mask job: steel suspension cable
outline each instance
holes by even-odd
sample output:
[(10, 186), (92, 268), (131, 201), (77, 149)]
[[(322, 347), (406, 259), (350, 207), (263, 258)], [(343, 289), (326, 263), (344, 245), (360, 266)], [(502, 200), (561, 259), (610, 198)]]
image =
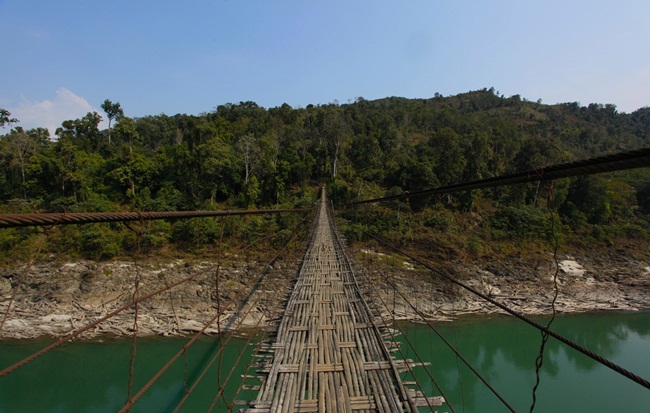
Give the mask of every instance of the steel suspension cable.
[[(136, 301), (132, 300), (91, 323), (78, 329), (72, 331), (55, 342), (17, 362), (1, 370), (0, 371), (0, 378), (29, 363), (52, 350), (76, 338), (80, 335), (113, 317), (118, 314), (135, 305)], [(159, 294), (169, 291), (177, 286), (189, 281), (214, 270), (211, 268), (200, 271), (190, 276), (175, 282), (168, 284), (164, 287), (151, 292), (138, 298), (137, 303), (141, 302)], [(307, 212), (313, 209), (303, 209), (299, 211)]]
[(84, 224), (91, 223), (114, 222), (141, 221), (168, 219), (176, 219), (247, 215), (258, 215), (307, 212), (311, 208), (303, 208), (301, 209), (269, 209), (247, 210), (207, 211), (174, 211), (152, 212), (126, 212), (104, 213), (100, 212), (56, 213), (28, 214), (0, 214), (0, 228), (22, 227), (50, 225)]
[(422, 196), (448, 194), (463, 191), (539, 181), (546, 181), (563, 178), (645, 167), (650, 167), (650, 147), (638, 150), (573, 162), (538, 168), (530, 171), (495, 177), (464, 183), (457, 184), (436, 188), (407, 192), (397, 195), (383, 197), (346, 203), (341, 206), (349, 206)]
[(407, 253), (379, 238), (369, 233), (364, 233), (367, 235), (393, 250), (407, 257), (438, 275), (478, 296), (510, 314), (554, 338), (616, 372), (650, 390), (650, 381), (641, 377), (603, 357), (580, 345), (552, 330), (538, 323), (531, 319), (482, 293), (470, 286), (462, 282), (457, 280), (443, 272), (436, 269), (427, 263)]

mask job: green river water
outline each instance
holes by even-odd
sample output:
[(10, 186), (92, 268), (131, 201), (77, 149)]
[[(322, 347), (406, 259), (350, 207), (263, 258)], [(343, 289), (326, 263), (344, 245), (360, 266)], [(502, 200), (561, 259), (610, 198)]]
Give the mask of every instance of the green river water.
[[(101, 341), (87, 341), (68, 344), (0, 379), (0, 413), (59, 412), (115, 412), (123, 406), (127, 396), (131, 340), (105, 338)], [(540, 342), (539, 332), (517, 320), (502, 316), (488, 317), (467, 317), (452, 323), (436, 323), (437, 330), (459, 348), (461, 353), (504, 397), (518, 412), (528, 412), (535, 378), (534, 365)], [(650, 391), (550, 338), (547, 344), (535, 412), (650, 412)], [(555, 330), (645, 378), (650, 378), (650, 312), (635, 313), (603, 313), (560, 316), (553, 324)], [(500, 402), (441, 341), (426, 325), (400, 323), (410, 341), (416, 343), (418, 354), (432, 365), (428, 367), (456, 412), (501, 412), (508, 411)], [(191, 384), (220, 345), (217, 337), (203, 337), (192, 346), (185, 357), (181, 357), (135, 405), (132, 412), (172, 412), (185, 391), (184, 381)], [(147, 338), (138, 340), (133, 389), (134, 394), (187, 342), (187, 338)], [(225, 349), (221, 369), (222, 381), (226, 378), (241, 349), (245, 347), (244, 367), (236, 368), (225, 395), (227, 400), (231, 400), (254, 347), (241, 339), (233, 339)], [(218, 386), (217, 370), (213, 367), (195, 389), (182, 411), (187, 412), (205, 412), (214, 399)], [(0, 369), (41, 348), (51, 341), (45, 340), (0, 340)], [(429, 395), (439, 395), (423, 366), (416, 369), (417, 379)], [(402, 346), (406, 357), (416, 360), (415, 351)], [(256, 392), (244, 391), (239, 399), (253, 399)], [(441, 406), (438, 412), (451, 411), (448, 406)], [(226, 411), (222, 402), (215, 411)], [(413, 381), (407, 374), (405, 381)], [(251, 380), (246, 384), (257, 384)]]

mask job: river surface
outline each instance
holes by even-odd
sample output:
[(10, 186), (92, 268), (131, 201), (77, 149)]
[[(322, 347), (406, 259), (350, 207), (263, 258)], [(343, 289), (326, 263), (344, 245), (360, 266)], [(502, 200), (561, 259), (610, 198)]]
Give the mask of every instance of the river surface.
[[(0, 413), (58, 412), (116, 412), (127, 400), (131, 340), (105, 338), (100, 341), (75, 342), (61, 347), (0, 379)], [(540, 333), (520, 321), (504, 316), (488, 317), (469, 317), (450, 323), (435, 323), (436, 328), (507, 401), (518, 412), (529, 412), (535, 380), (535, 360), (539, 352)], [(550, 338), (546, 346), (535, 412), (650, 412), (650, 391)], [(415, 368), (415, 375), (429, 395), (440, 395), (427, 372), (428, 368), (456, 412), (509, 412), (486, 386), (457, 358), (427, 325), (400, 323), (408, 339), (416, 345), (417, 352), (403, 344), (402, 350), (407, 358), (429, 362), (432, 366)], [(645, 378), (650, 378), (650, 312), (635, 313), (603, 313), (560, 316), (553, 325), (553, 329)], [(173, 412), (184, 394), (220, 347), (219, 338), (202, 336), (136, 403), (131, 412)], [(137, 341), (132, 390), (133, 395), (187, 342), (187, 338), (145, 338)], [(234, 337), (225, 348), (223, 359), (217, 358), (214, 367), (221, 361), (221, 383), (232, 373), (224, 398), (231, 402), (256, 344)], [(205, 412), (214, 400), (219, 384), (217, 369), (212, 367), (179, 412)], [(49, 344), (50, 340), (0, 340), (0, 369)], [(243, 363), (230, 373), (234, 362), (243, 349)], [(255, 391), (241, 392), (239, 399), (254, 399)], [(219, 398), (214, 411), (227, 411), (224, 401)], [(445, 404), (438, 412), (451, 411)], [(407, 372), (404, 381), (413, 381)], [(254, 385), (256, 380), (248, 380), (247, 384)]]

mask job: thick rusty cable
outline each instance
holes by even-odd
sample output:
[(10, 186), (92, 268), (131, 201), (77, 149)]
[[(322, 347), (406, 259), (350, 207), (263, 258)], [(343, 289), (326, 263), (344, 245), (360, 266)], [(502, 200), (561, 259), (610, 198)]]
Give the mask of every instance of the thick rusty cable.
[[(57, 341), (21, 360), (7, 367), (0, 371), (0, 378), (25, 365), (41, 356), (65, 343), (69, 342), (85, 332), (131, 307), (136, 303), (135, 299), (121, 306), (93, 322), (71, 332)], [(159, 294), (167, 291), (183, 283), (190, 281), (212, 269), (207, 269), (173, 283), (167, 287), (158, 289), (143, 296), (137, 300), (138, 303)]]
[(407, 253), (371, 234), (365, 232), (365, 234), (391, 249), (409, 258), (438, 275), (480, 297), (517, 318), (538, 329), (547, 333), (554, 338), (616, 372), (650, 390), (650, 381), (624, 368), (580, 345), (552, 330), (538, 323), (531, 319), (482, 293), (470, 286), (457, 280), (423, 261)]
[[(193, 336), (191, 340), (187, 343), (148, 381), (132, 399), (129, 403), (125, 404), (119, 412), (124, 413), (129, 410), (132, 405), (165, 373), (168, 369), (200, 336), (204, 334), (208, 327), (214, 323), (222, 315), (223, 310), (215, 315), (200, 331)], [(263, 281), (270, 265), (274, 263), (283, 251), (288, 247), (289, 243), (276, 253), (276, 254), (264, 268), (258, 278), (257, 282)], [(242, 290), (232, 301), (238, 300), (244, 290)], [(292, 238), (289, 242), (294, 239)]]
[(474, 373), (477, 378), (483, 382), (486, 386), (511, 412), (516, 413), (514, 409), (499, 393), (464, 357), (433, 325), (420, 310), (416, 308), (396, 286), (389, 279), (389, 278), (380, 272), (385, 282), (389, 284), (405, 301), (415, 312), (419, 316), (425, 321), (425, 322), (452, 352)]
[[(175, 409), (174, 413), (178, 412), (183, 405), (210, 368), (215, 361), (219, 354), (225, 347), (229, 342), (232, 337), (232, 335), (228, 337), (225, 343), (223, 343), (218, 351), (205, 366), (200, 374), (186, 393)], [(240, 317), (238, 326), (235, 329), (239, 328), (243, 322), (244, 317)], [(261, 276), (270, 265), (266, 265), (261, 273), (257, 274)], [(287, 246), (294, 240), (297, 234), (287, 243)], [(243, 290), (243, 286), (238, 293), (238, 297)], [(275, 261), (279, 255), (278, 254), (271, 262)], [(252, 308), (252, 307), (247, 311), (246, 316)], [(300, 224), (300, 223), (304, 221), (299, 222), (296, 226)]]
[[(456, 413), (454, 408), (449, 402), (444, 392), (427, 367), (424, 361), (413, 344), (395, 318), (395, 313), (390, 311), (388, 304), (379, 293), (378, 289), (375, 284), (370, 281), (372, 280), (367, 280), (368, 283), (372, 288), (375, 294), (379, 299), (386, 310), (391, 313), (392, 319), (392, 323), (400, 332), (409, 346), (413, 351), (418, 360), (437, 389), (438, 390), (452, 412)], [(415, 375), (410, 365), (407, 361), (406, 365), (413, 378), (417, 386), (425, 397), (428, 406), (433, 413), (434, 409)], [(402, 359), (406, 360), (407, 358), (400, 346), (396, 344), (398, 350)], [(371, 267), (380, 274), (381, 272), (377, 266), (371, 261), (370, 262)], [(396, 343), (396, 335), (390, 332), (393, 343)], [(385, 319), (380, 315), (385, 326), (388, 327)]]
[(44, 230), (41, 234), (37, 251), (33, 258), (19, 277), (15, 286), (13, 287), (11, 296), (7, 308), (4, 313), (2, 320), (0, 323), (0, 329), (1, 331), (8, 317), (13, 304), (17, 295), (18, 291), (22, 286), (26, 278), (34, 264), (41, 252), (46, 239), (46, 235), (50, 228), (44, 228)]
[(406, 192), (396, 195), (346, 203), (342, 206), (349, 206), (393, 200), (402, 200), (413, 197), (432, 195), (450, 194), (455, 192), (532, 182), (541, 181), (546, 181), (563, 178), (646, 167), (650, 167), (650, 147), (638, 150), (573, 162), (537, 168), (529, 171), (495, 177), (437, 188)]
[(296, 213), (309, 211), (310, 209), (305, 208), (301, 209), (269, 209), (247, 210), (209, 211), (175, 211), (153, 212), (131, 212), (97, 213), (86, 212), (72, 213), (15, 214), (0, 214), (0, 228), (21, 227), (49, 225), (84, 224), (90, 223), (111, 222), (142, 221), (166, 219), (177, 219), (211, 217), (225, 216), (258, 215), (286, 213)]

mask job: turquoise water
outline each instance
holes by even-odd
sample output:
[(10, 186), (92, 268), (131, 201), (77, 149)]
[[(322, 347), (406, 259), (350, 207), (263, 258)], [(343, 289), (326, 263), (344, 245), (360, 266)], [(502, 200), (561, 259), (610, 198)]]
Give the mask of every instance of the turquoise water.
[[(44, 356), (0, 379), (0, 413), (57, 412), (116, 412), (124, 406), (127, 397), (131, 348), (131, 341), (127, 339), (105, 339), (101, 342), (93, 341), (77, 342), (62, 346)], [(202, 337), (190, 347), (187, 353), (187, 369), (184, 355), (133, 405), (132, 412), (173, 412), (185, 392), (185, 382), (188, 388), (220, 347), (219, 339), (214, 337)], [(184, 338), (145, 338), (138, 340), (134, 369), (133, 395), (137, 392), (190, 339)], [(233, 338), (224, 349), (220, 379), (225, 380), (241, 350), (244, 350), (243, 362), (234, 372), (225, 393), (226, 400), (231, 401), (241, 381), (254, 347), (246, 344), (246, 340)], [(219, 386), (217, 367), (218, 359), (193, 392), (180, 412), (206, 411), (216, 396)], [(0, 366), (4, 367), (45, 346), (51, 342), (47, 340), (19, 341), (0, 341)], [(227, 411), (221, 399), (214, 411)], [(244, 391), (240, 396), (249, 399), (255, 395)]]
[[(89, 341), (68, 344), (0, 379), (0, 413), (25, 412), (115, 412), (123, 406), (127, 396), (131, 342), (126, 339), (104, 339), (103, 342)], [(518, 412), (528, 412), (535, 378), (533, 366), (539, 350), (540, 337), (538, 332), (520, 321), (500, 316), (496, 317), (468, 317), (452, 323), (436, 323), (436, 327), (503, 396)], [(547, 345), (535, 412), (650, 412), (650, 391), (550, 338)], [(645, 378), (650, 378), (650, 312), (637, 313), (605, 313), (561, 316), (554, 323), (555, 330)], [(429, 363), (434, 377), (457, 412), (499, 412), (508, 411), (492, 393), (447, 348), (428, 326), (402, 323), (407, 335), (417, 346), (417, 352)], [(182, 397), (186, 382), (189, 386), (219, 347), (219, 338), (203, 336), (187, 353), (187, 369), (182, 356), (133, 407), (132, 412), (172, 412)], [(138, 340), (133, 389), (134, 394), (187, 342), (187, 338), (148, 338)], [(235, 371), (226, 392), (226, 400), (231, 401), (255, 347), (240, 339), (233, 339), (225, 349), (220, 378), (225, 379), (240, 351), (244, 350), (243, 362)], [(213, 367), (197, 387), (182, 412), (206, 412), (216, 394), (219, 384), (216, 367)], [(0, 369), (49, 344), (48, 340), (0, 341)], [(430, 395), (439, 394), (422, 366), (415, 370), (419, 381)], [(253, 399), (256, 392), (242, 392), (240, 399)], [(416, 359), (415, 352), (403, 346), (407, 358)], [(227, 411), (222, 401), (214, 411)], [(451, 411), (447, 406), (441, 406), (438, 412)], [(259, 384), (250, 379), (246, 384)]]
[[(445, 338), (458, 348), (463, 356), (504, 398), (517, 412), (528, 412), (532, 401), (532, 389), (535, 383), (535, 360), (538, 354), (541, 340), (539, 332), (520, 321), (504, 316), (487, 318), (469, 317), (453, 323), (441, 323), (433, 325)], [(606, 367), (549, 337), (547, 342), (537, 395), (536, 412), (650, 412), (650, 390), (623, 377)], [(646, 379), (650, 379), (650, 312), (637, 313), (606, 313), (559, 316), (552, 326), (554, 330)], [(401, 325), (411, 341), (417, 343), (418, 354), (426, 361), (431, 362), (430, 370), (456, 412), (505, 412), (509, 411), (497, 398), (448, 348), (428, 327), (407, 323)], [(427, 393), (439, 394), (423, 367), (415, 370), (419, 382), (424, 383)], [(407, 357), (416, 360), (415, 353), (403, 347)], [(537, 318), (537, 322), (545, 322), (545, 318)], [(442, 407), (439, 411), (450, 411)]]

